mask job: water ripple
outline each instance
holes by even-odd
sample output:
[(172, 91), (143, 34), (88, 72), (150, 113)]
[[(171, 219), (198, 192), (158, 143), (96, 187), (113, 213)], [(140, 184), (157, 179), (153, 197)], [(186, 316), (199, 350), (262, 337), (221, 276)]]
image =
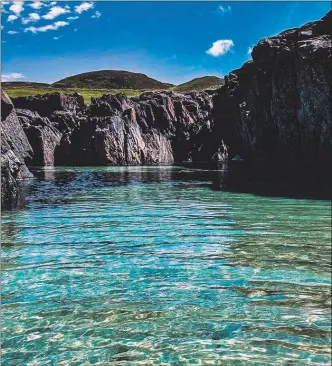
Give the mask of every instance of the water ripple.
[(208, 188), (208, 180), (196, 172), (173, 167), (114, 167), (110, 168), (59, 168), (43, 171), (43, 176), (28, 184), (27, 208), (2, 214), (2, 365), (273, 365), (330, 365), (331, 319), (330, 304), (331, 266), (331, 203), (323, 201), (274, 198), (214, 191)]

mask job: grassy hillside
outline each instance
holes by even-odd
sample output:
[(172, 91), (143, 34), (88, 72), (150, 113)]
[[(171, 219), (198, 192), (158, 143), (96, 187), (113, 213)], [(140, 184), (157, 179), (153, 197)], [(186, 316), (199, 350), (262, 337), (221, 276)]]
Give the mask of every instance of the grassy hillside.
[(172, 84), (163, 83), (157, 80), (151, 78), (143, 74), (125, 71), (111, 70), (103, 70), (101, 71), (96, 71), (79, 74), (60, 80), (51, 85), (54, 87), (67, 88), (103, 89), (123, 89), (144, 90), (167, 89), (173, 86)]
[(52, 93), (56, 92), (71, 93), (77, 92), (81, 94), (84, 98), (85, 104), (90, 104), (91, 100), (91, 97), (100, 97), (105, 94), (113, 94), (122, 93), (128, 96), (136, 96), (144, 92), (146, 90), (121, 89), (96, 89), (74, 88), (64, 88), (66, 89), (47, 87), (40, 87), (36, 88), (30, 87), (9, 87), (2, 85), (3, 90), (10, 96), (8, 97), (31, 96), (41, 94)]
[[(93, 72), (74, 76), (64, 79), (60, 82), (55, 83), (51, 85), (45, 83), (23, 82), (4, 82), (1, 84), (3, 89), (11, 97), (25, 96), (58, 92), (69, 93), (78, 92), (83, 96), (86, 104), (90, 103), (92, 97), (100, 97), (104, 94), (112, 94), (123, 93), (128, 96), (135, 96), (139, 95), (145, 91), (156, 90), (173, 90), (177, 92), (185, 92), (197, 90), (198, 91), (210, 89), (215, 89), (223, 83), (223, 79), (213, 76), (208, 76), (197, 78), (185, 83), (175, 86), (168, 84), (162, 83), (156, 80), (149, 78), (145, 75), (126, 72), (118, 72), (123, 74), (118, 74), (120, 79), (113, 83), (110, 78), (107, 79), (107, 73), (101, 72)], [(112, 85), (119, 85), (116, 83), (121, 83), (122, 87), (105, 88), (99, 87), (92, 87), (92, 85), (104, 85), (103, 77), (106, 77), (105, 83), (109, 83)], [(72, 85), (72, 79), (78, 85), (70, 87), (66, 85)], [(146, 86), (137, 88), (135, 86), (143, 84)], [(95, 77), (94, 83), (88, 78)], [(65, 80), (65, 86), (60, 87)], [(131, 87), (124, 88), (125, 85), (129, 85)]]
[(221, 85), (223, 85), (224, 81), (223, 79), (215, 76), (203, 76), (205, 77), (196, 78), (192, 80), (174, 87), (173, 90), (179, 92), (184, 92), (196, 90), (197, 91), (201, 91), (209, 89), (215, 89), (219, 87)]
[(51, 85), (46, 83), (30, 82), (14, 81), (16, 82), (1, 82), (1, 85), (3, 89), (14, 88), (44, 88), (51, 87)]

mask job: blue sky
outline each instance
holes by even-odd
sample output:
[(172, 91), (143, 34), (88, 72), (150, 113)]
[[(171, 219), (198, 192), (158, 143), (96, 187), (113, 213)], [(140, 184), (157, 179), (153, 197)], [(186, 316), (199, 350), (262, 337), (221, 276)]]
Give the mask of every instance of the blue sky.
[(221, 76), (240, 66), (252, 57), (247, 51), (261, 39), (320, 18), (331, 8), (331, 2), (151, 2), (119, 2), (43, 1), (3, 2), (1, 21), (2, 27), (2, 80), (31, 81), (51, 83), (70, 75), (94, 70), (115, 69), (144, 73), (161, 81), (178, 84), (196, 77), (207, 75)]

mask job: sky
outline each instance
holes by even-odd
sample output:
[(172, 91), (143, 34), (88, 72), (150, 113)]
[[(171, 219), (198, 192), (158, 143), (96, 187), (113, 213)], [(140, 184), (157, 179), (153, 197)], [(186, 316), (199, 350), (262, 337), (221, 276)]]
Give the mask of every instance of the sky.
[(52, 83), (66, 77), (84, 72), (109, 69), (124, 70), (142, 73), (161, 81), (177, 84), (206, 75), (222, 76), (239, 67), (245, 62), (251, 59), (250, 50), (260, 39), (272, 36), (286, 29), (293, 28), (322, 17), (331, 9), (331, 2), (219, 2), (215, 1), (189, 2), (137, 2), (27, 1), (2, 1), (1, 24), (1, 41), (2, 81), (30, 81)]

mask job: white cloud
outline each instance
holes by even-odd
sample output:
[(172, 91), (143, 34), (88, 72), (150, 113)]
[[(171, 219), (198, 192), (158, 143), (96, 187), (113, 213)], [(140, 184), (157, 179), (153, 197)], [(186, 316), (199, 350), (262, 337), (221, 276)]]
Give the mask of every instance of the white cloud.
[(4, 5), (6, 5), (10, 3), (6, 1), (2, 1), (1, 4), (1, 13), (5, 13), (9, 12), (5, 10)]
[(25, 32), (27, 32), (29, 31), (33, 33), (44, 32), (51, 30), (56, 30), (62, 27), (69, 25), (69, 23), (68, 22), (60, 21), (55, 22), (55, 23), (40, 27), (36, 27), (30, 26), (32, 27), (25, 28)]
[(75, 6), (75, 12), (78, 12), (76, 13), (81, 14), (83, 12), (93, 8), (94, 6), (94, 4), (90, 2), (83, 2), (83, 3), (77, 6)]
[(56, 7), (52, 7), (48, 13), (46, 15), (42, 16), (45, 19), (53, 19), (59, 16), (60, 15), (64, 14), (69, 12), (69, 10), (58, 6), (54, 6)]
[(95, 14), (90, 17), (93, 18), (98, 19), (101, 15), (102, 14), (98, 11), (97, 11), (94, 13)]
[(16, 31), (8, 31), (7, 33), (11, 35), (19, 33)]
[(248, 52), (247, 50), (248, 55), (251, 55), (251, 53), (253, 49), (252, 47), (248, 47)]
[(11, 73), (9, 74), (5, 74), (1, 75), (1, 81), (3, 81), (3, 82), (15, 80), (25, 78), (25, 76), (23, 74), (19, 73)]
[(31, 4), (29, 4), (29, 6), (36, 10), (41, 8), (41, 7), (45, 5), (40, 1), (35, 1)]
[(8, 19), (6, 20), (10, 22), (15, 20), (18, 19), (18, 16), (14, 15), (9, 15), (9, 17), (7, 18)]
[(16, 14), (18, 17), (23, 10), (23, 3), (21, 2), (15, 1), (17, 2), (13, 2), (13, 3), (9, 8), (9, 10)]
[(30, 13), (28, 17), (29, 18), (22, 19), (22, 23), (25, 24), (27, 24), (31, 22), (35, 22), (39, 20), (40, 20), (40, 18), (39, 14), (35, 13)]
[(75, 20), (79, 18), (78, 16), (71, 16), (66, 19), (68, 20)]
[(53, 6), (57, 4), (57, 2), (52, 2), (51, 1), (50, 6)]
[(75, 30), (74, 28), (74, 32), (77, 32), (78, 31), (77, 27)]
[(221, 5), (218, 7), (218, 11), (217, 9), (218, 13), (219, 13), (223, 15), (227, 13), (231, 13), (232, 11), (231, 7), (229, 5), (226, 7), (225, 7)]
[(214, 42), (213, 41), (212, 47), (206, 51), (206, 53), (215, 57), (223, 55), (229, 51), (234, 45), (233, 41), (231, 40), (218, 40)]
[(53, 37), (54, 40), (57, 40), (63, 37), (61, 36), (57, 36), (59, 37)]

